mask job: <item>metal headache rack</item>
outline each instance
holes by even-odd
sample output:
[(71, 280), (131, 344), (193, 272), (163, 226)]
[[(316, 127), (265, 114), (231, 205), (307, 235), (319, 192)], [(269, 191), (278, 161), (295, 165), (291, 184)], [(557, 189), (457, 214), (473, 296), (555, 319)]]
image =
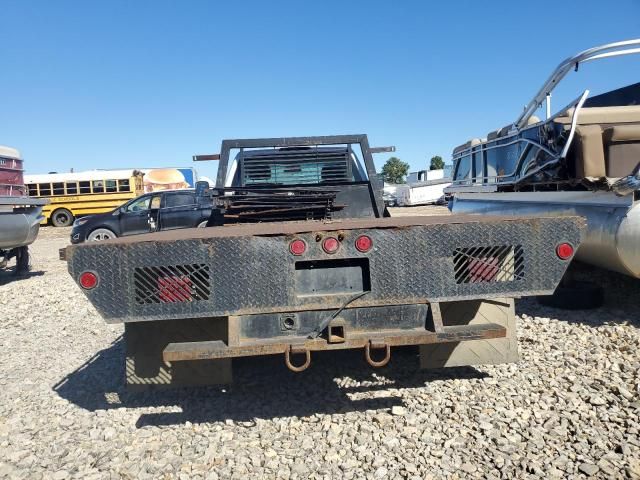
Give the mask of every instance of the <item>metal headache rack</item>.
[(234, 223), (315, 220), (331, 220), (337, 218), (381, 217), (384, 213), (384, 204), (382, 199), (383, 179), (376, 172), (372, 154), (395, 151), (395, 147), (370, 148), (366, 134), (344, 135), (223, 140), (220, 154), (194, 156), (194, 161), (220, 160), (215, 188), (211, 191), (213, 206), (210, 226)]

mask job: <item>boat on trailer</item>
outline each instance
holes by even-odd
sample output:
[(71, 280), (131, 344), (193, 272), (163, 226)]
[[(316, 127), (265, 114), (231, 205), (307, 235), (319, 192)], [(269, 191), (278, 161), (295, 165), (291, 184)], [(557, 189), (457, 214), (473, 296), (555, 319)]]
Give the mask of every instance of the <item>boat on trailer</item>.
[(28, 245), (34, 242), (38, 234), (40, 222), (43, 218), (41, 213), (43, 206), (50, 202), (47, 200), (27, 197), (23, 174), (23, 161), (18, 150), (0, 145), (0, 269), (6, 268), (9, 259), (16, 258), (16, 274), (25, 273), (28, 269), (29, 262)]
[[(453, 150), (453, 184), (444, 191), (453, 196), (450, 205), (452, 212), (512, 215), (580, 215), (587, 218), (588, 229), (576, 257), (585, 262), (640, 279), (640, 82), (592, 97), (587, 90), (555, 114), (551, 114), (551, 93), (567, 74), (589, 61), (640, 53), (640, 38), (595, 47), (568, 58), (559, 65), (513, 123), (491, 132), (484, 138), (473, 139)], [(546, 120), (541, 120), (533, 114), (546, 103)]]

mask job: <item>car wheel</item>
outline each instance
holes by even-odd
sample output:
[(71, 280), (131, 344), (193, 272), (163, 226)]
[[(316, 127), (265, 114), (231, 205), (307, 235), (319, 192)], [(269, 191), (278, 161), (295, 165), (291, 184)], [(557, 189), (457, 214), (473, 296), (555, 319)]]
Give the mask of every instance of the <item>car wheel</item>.
[(116, 238), (115, 233), (108, 229), (104, 228), (99, 228), (94, 230), (88, 235), (87, 240), (90, 241), (101, 241)]
[(201, 222), (197, 225), (197, 228), (205, 228), (207, 225), (208, 220), (205, 220)]
[(51, 220), (52, 224), (56, 227), (65, 227), (70, 226), (73, 222), (74, 218), (72, 213), (68, 210), (64, 208), (61, 208), (54, 211), (51, 216)]

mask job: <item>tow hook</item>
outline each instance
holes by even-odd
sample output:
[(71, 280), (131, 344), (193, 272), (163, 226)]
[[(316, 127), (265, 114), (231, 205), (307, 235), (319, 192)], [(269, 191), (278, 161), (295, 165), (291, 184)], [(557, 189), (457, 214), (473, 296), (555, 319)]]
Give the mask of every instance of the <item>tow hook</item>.
[[(309, 350), (303, 347), (295, 347), (291, 344), (288, 349), (285, 350), (285, 363), (287, 367), (292, 371), (297, 373), (301, 372), (305, 370), (310, 366), (311, 360), (311, 354)], [(295, 355), (300, 354), (305, 354), (305, 361), (302, 365), (296, 366), (291, 363), (291, 354)]]
[[(374, 343), (373, 341), (369, 341), (365, 346), (365, 358), (368, 364), (373, 367), (377, 368), (385, 366), (390, 360), (391, 355), (390, 352), (390, 345), (385, 343)], [(385, 355), (383, 359), (378, 361), (372, 359), (371, 354), (371, 350), (380, 350), (385, 348)]]

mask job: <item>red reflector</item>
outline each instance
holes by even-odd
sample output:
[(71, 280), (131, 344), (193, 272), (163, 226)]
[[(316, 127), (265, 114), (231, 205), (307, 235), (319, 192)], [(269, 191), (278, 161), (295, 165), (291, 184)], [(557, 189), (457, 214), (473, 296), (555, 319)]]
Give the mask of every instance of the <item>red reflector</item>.
[(495, 281), (500, 269), (500, 259), (497, 257), (487, 257), (480, 259), (472, 259), (468, 260), (469, 279), (471, 283), (486, 282), (490, 282)]
[(79, 282), (82, 288), (87, 289), (92, 289), (96, 287), (98, 282), (98, 276), (92, 272), (83, 272), (79, 278)]
[(560, 243), (556, 248), (556, 253), (559, 258), (563, 260), (566, 260), (572, 257), (574, 253), (574, 248), (571, 244), (567, 243)]
[(366, 235), (362, 235), (357, 238), (355, 242), (355, 246), (358, 251), (363, 252), (363, 253), (368, 251), (372, 248), (373, 242), (371, 238)]
[(158, 296), (161, 302), (166, 303), (186, 302), (191, 301), (192, 297), (191, 281), (188, 276), (167, 276), (158, 278)]
[(306, 250), (306, 244), (303, 240), (299, 239), (296, 239), (291, 242), (289, 246), (290, 252), (294, 255), (298, 256), (303, 254)]
[(323, 240), (322, 245), (323, 250), (327, 253), (334, 253), (338, 250), (339, 246), (339, 243), (337, 239), (333, 237), (328, 237)]

